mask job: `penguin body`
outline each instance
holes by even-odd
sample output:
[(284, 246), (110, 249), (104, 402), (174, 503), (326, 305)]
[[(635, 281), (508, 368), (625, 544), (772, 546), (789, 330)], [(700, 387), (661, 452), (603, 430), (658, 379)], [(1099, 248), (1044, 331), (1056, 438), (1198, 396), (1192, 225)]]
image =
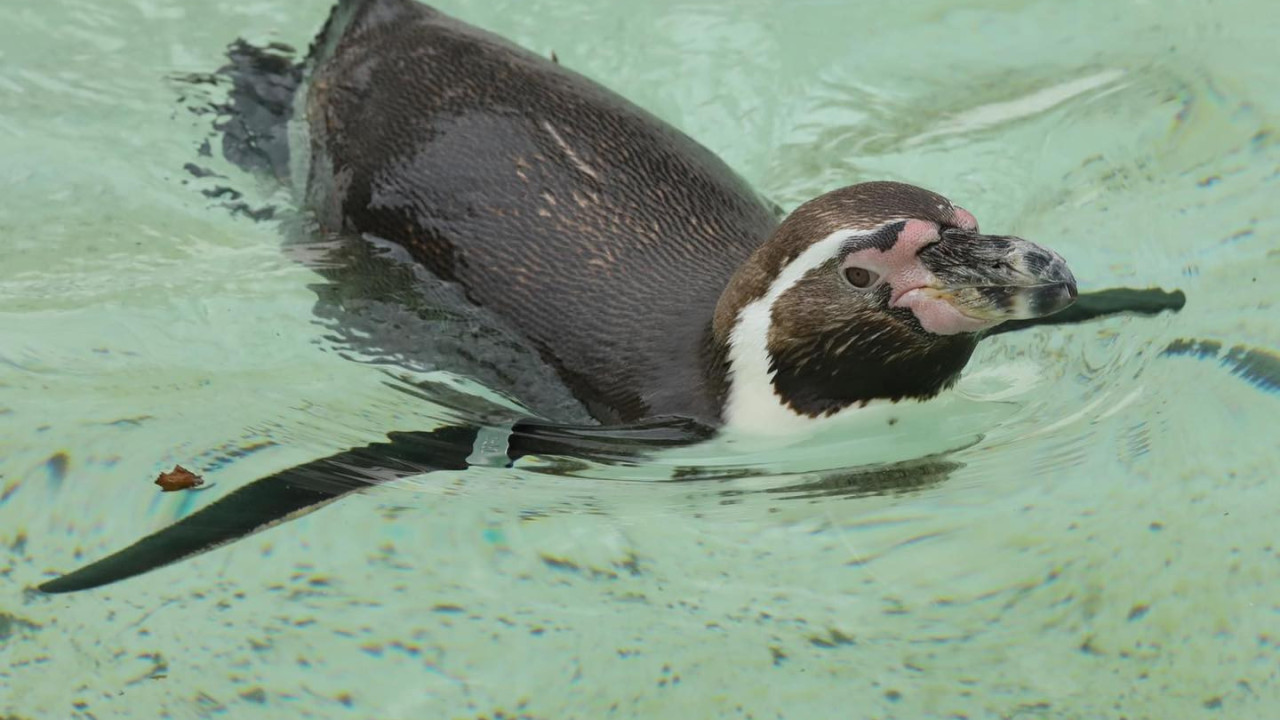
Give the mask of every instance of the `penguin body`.
[[(574, 72), (411, 0), (340, 0), (313, 47), (306, 66), (254, 79), (265, 63), (246, 63), (245, 97), (271, 98), (305, 72), (309, 80), (292, 100), (293, 119), (305, 129), (305, 147), (283, 147), (276, 112), (243, 114), (242, 122), (225, 124), (227, 157), (306, 183), (298, 190), (322, 237), (339, 237), (349, 274), (377, 292), (385, 309), (397, 298), (444, 300), (450, 317), (481, 329), (446, 338), (427, 331), (400, 339), (406, 347), (454, 342), (476, 377), (537, 415), (490, 407), (437, 429), (388, 432), (387, 439), (279, 471), (239, 488), (193, 514), (103, 559), (39, 586), (45, 593), (69, 592), (101, 586), (187, 558), (286, 521), (369, 485), (423, 473), (464, 470), (471, 464), (482, 428), (507, 424), (507, 459), (534, 454), (633, 463), (662, 448), (701, 442), (725, 427), (759, 435), (803, 431), (853, 415), (868, 404), (927, 400), (954, 384), (982, 336), (1011, 329), (1131, 311), (1152, 314), (1183, 306), (1181, 292), (1114, 290), (1076, 298), (1075, 281), (1060, 255), (1020, 238), (980, 234), (974, 215), (934, 192), (896, 182), (867, 182), (833, 190), (797, 207), (784, 219), (711, 152), (643, 110)], [(246, 131), (263, 116), (273, 123)], [(297, 172), (281, 169), (290, 154)], [(879, 488), (871, 473), (859, 479)]]

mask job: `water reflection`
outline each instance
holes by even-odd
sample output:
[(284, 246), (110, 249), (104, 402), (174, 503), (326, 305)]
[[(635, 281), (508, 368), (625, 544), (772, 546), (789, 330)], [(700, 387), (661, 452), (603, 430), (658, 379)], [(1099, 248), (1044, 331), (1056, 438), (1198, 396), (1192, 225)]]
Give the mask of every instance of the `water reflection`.
[[(24, 591), (56, 570), (116, 549), (187, 511), (152, 499), (153, 462), (208, 456), (223, 479), (217, 491), (369, 440), (388, 428), (420, 429), (443, 416), (501, 419), (509, 409), (498, 396), (435, 377), (410, 347), (377, 352), (362, 332), (344, 333), (338, 312), (369, 297), (276, 263), (277, 228), (228, 220), (178, 179), (205, 132), (184, 133), (159, 73), (215, 66), (222, 39), (275, 27), (301, 44), (328, 2), (238, 7), (160, 4), (140, 16), (122, 5), (36, 4), (6, 25), (3, 127), (6, 238), (0, 342), (0, 586), (0, 653), (8, 679), (2, 712), (24, 717), (100, 716), (415, 716), (735, 714), (828, 717), (852, 707), (883, 717), (1271, 716), (1280, 698), (1275, 529), (1276, 253), (1276, 60), (1262, 4), (1006, 3), (965, 9), (916, 4), (753, 4), (698, 13), (739, 17), (749, 35), (634, 33), (626, 29), (677, 26), (688, 9), (659, 2), (621, 10), (564, 1), (458, 4), (471, 20), (549, 47), (735, 156), (755, 183), (788, 204), (855, 177), (902, 177), (971, 197), (981, 218), (1058, 246), (1092, 283), (1183, 286), (1192, 300), (1176, 319), (1113, 320), (1064, 332), (1005, 335), (986, 343), (962, 391), (990, 412), (963, 413), (941, 448), (905, 448), (906, 457), (875, 458), (896, 436), (868, 427), (869, 447), (841, 438), (781, 451), (779, 463), (756, 466), (736, 455), (577, 464), (568, 478), (543, 459), (358, 494), (298, 524), (147, 578), (67, 600)], [(1126, 75), (1034, 114), (904, 147), (907, 140), (949, 119), (1117, 68)], [(821, 472), (866, 460), (892, 477), (923, 456), (945, 469), (913, 468), (882, 484), (873, 471)], [(696, 79), (671, 70), (685, 45), (698, 47)], [(832, 502), (842, 476), (857, 502)], [(665, 483), (679, 467), (703, 482)], [(326, 354), (333, 347), (386, 373)], [(903, 420), (903, 436), (935, 432)], [(173, 42), (126, 43), (140, 32)], [(240, 187), (256, 210), (264, 193)], [(428, 312), (423, 322), (466, 321)]]
[(769, 489), (764, 492), (782, 495), (783, 499), (816, 500), (828, 498), (856, 498), (880, 495), (900, 495), (929, 489), (944, 482), (956, 471), (964, 467), (963, 463), (950, 459), (946, 456), (929, 456), (923, 458), (884, 465), (877, 465), (823, 474), (814, 479)]

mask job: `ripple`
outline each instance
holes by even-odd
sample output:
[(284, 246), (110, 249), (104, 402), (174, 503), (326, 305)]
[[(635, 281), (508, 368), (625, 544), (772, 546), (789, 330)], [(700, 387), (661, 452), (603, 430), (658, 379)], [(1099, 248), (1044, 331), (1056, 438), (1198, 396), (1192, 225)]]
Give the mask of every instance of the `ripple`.
[[(68, 701), (98, 716), (301, 714), (639, 716), (742, 714), (830, 718), (833, 706), (885, 717), (967, 716), (1182, 717), (1187, 710), (1266, 717), (1277, 697), (1274, 398), (1280, 377), (1275, 309), (1280, 142), (1273, 42), (1261, 3), (735, 3), (652, 2), (619, 8), (570, 0), (452, 2), (448, 8), (602, 80), (701, 138), (787, 207), (841, 184), (878, 177), (932, 186), (976, 213), (988, 231), (1017, 233), (1062, 251), (1086, 289), (1154, 285), (1185, 290), (1188, 304), (1179, 314), (1017, 332), (984, 341), (956, 393), (935, 403), (878, 410), (846, 433), (757, 447), (732, 438), (623, 465), (530, 457), (517, 466), (425, 476), (364, 492), (291, 525), (136, 582), (54, 603), (27, 590), (51, 572), (119, 547), (253, 478), (400, 430), (477, 418), (498, 433), (508, 407), (497, 394), (392, 354), (361, 355), (314, 313), (316, 275), (278, 252), (283, 230), (226, 216), (185, 172), (207, 132), (179, 110), (173, 73), (209, 72), (233, 37), (268, 37), (303, 46), (329, 1), (202, 4), (27, 2), (0, 29), (0, 224), (7, 246), (0, 273), (0, 559), (0, 623), (17, 716), (65, 717)], [(150, 482), (157, 464), (177, 460), (213, 471), (219, 486), (201, 497), (158, 498)]]

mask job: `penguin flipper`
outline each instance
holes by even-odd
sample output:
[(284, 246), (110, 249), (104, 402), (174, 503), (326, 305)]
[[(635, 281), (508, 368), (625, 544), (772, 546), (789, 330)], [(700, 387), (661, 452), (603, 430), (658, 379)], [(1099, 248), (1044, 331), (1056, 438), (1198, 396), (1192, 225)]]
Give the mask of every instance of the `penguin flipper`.
[(1143, 315), (1156, 315), (1165, 311), (1180, 311), (1185, 304), (1187, 296), (1180, 290), (1167, 291), (1157, 288), (1136, 289), (1132, 288), (1112, 288), (1104, 290), (1080, 294), (1075, 303), (1060, 312), (1042, 317), (1007, 321), (989, 331), (987, 335), (992, 335), (1019, 330), (1034, 326), (1072, 324), (1079, 323), (1115, 314), (1128, 313)]
[(635, 462), (653, 451), (695, 444), (709, 439), (716, 431), (713, 427), (689, 418), (672, 416), (655, 418), (628, 425), (583, 425), (559, 424), (533, 420), (525, 420), (515, 424), (508, 439), (507, 457), (511, 463), (527, 455), (556, 455), (611, 464)]
[(225, 545), (307, 513), (364, 487), (432, 471), (465, 469), (479, 429), (468, 426), (446, 426), (430, 432), (389, 432), (387, 442), (374, 443), (292, 467), (251, 483), (167, 527), (107, 557), (37, 586), (44, 593), (63, 593), (89, 589), (126, 579)]

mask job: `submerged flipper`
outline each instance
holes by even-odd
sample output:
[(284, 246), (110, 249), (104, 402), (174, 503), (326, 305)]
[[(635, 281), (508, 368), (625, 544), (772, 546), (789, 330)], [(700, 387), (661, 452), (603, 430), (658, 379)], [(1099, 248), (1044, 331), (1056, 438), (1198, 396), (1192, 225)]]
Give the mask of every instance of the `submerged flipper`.
[(1165, 311), (1180, 311), (1187, 301), (1185, 295), (1180, 289), (1169, 292), (1156, 288), (1143, 289), (1123, 288), (1113, 288), (1095, 292), (1081, 294), (1073, 305), (1057, 313), (1043, 317), (1008, 321), (989, 331), (988, 335), (1014, 331), (1036, 326), (1074, 324), (1116, 314), (1129, 313), (1143, 315), (1155, 315)]
[(508, 457), (513, 462), (526, 455), (558, 455), (611, 464), (634, 462), (657, 450), (690, 445), (707, 440), (715, 433), (715, 429), (691, 419), (679, 417), (664, 417), (626, 426), (584, 426), (527, 421), (516, 423), (508, 440)]
[[(436, 471), (467, 469), (480, 429), (469, 425), (456, 425), (423, 432), (392, 432), (386, 442), (373, 443), (290, 468), (250, 483), (202, 509), (112, 555), (39, 586), (45, 593), (62, 593), (95, 588), (144, 573), (230, 543), (308, 513), (353, 492), (377, 484)], [(508, 458), (511, 462), (528, 455), (563, 455), (609, 463), (634, 462), (653, 451), (705, 440), (714, 430), (684, 418), (663, 418), (635, 425), (618, 427), (557, 425), (528, 420), (515, 423), (508, 438)]]
[(430, 432), (390, 433), (387, 442), (374, 443), (290, 468), (248, 484), (204, 508), (110, 556), (38, 586), (45, 593), (59, 593), (90, 589), (129, 578), (235, 541), (317, 509), (352, 492), (377, 484), (434, 470), (465, 470), (478, 429), (466, 426), (447, 426)]

